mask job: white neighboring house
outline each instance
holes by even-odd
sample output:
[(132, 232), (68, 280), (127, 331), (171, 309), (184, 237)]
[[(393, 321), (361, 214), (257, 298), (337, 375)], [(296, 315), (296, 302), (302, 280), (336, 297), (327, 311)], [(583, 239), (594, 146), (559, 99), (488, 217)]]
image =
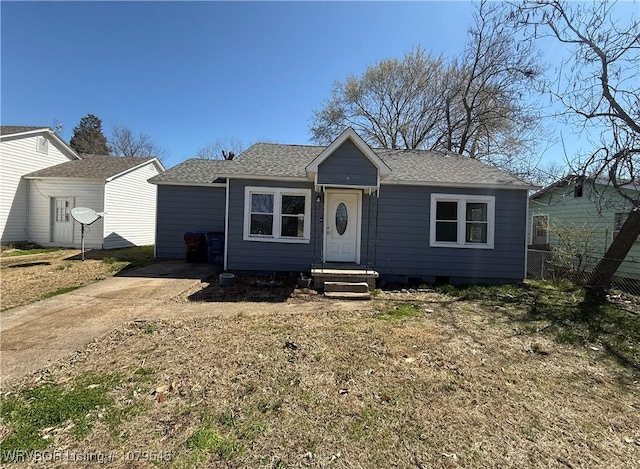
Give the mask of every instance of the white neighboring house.
[[(56, 143), (65, 148), (73, 158), (59, 159), (29, 171), (13, 169), (20, 174), (18, 185), (22, 188), (21, 193), (16, 192), (12, 206), (24, 206), (22, 219), (14, 222), (11, 214), (11, 224), (23, 223), (19, 229), (14, 229), (15, 235), (4, 237), (4, 226), (2, 242), (19, 241), (30, 241), (45, 246), (79, 247), (81, 240), (81, 226), (71, 218), (71, 209), (75, 207), (87, 207), (106, 214), (85, 230), (85, 244), (86, 248), (107, 249), (137, 245), (149, 245), (155, 243), (156, 187), (147, 181), (165, 169), (155, 157), (120, 157), (85, 155), (79, 156), (57, 136)], [(2, 132), (3, 187), (5, 159), (8, 165), (21, 166), (20, 152), (8, 146), (5, 152), (5, 131)], [(53, 132), (46, 128), (39, 131), (55, 136)], [(14, 142), (17, 138), (11, 139), (9, 133), (6, 140)], [(3, 194), (3, 220), (5, 207)]]
[(45, 127), (5, 126), (0, 126), (0, 243), (5, 243), (17, 241), (25, 241), (30, 238), (27, 230), (28, 222), (28, 181), (22, 178), (25, 174), (65, 162), (82, 159), (82, 158), (50, 129)]

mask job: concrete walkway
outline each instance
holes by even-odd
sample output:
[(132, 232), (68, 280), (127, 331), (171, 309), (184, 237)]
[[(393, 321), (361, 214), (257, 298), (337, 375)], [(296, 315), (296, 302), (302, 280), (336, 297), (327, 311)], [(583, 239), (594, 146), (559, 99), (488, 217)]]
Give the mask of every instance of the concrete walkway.
[(127, 321), (155, 315), (154, 311), (162, 309), (163, 304), (199, 283), (205, 278), (215, 273), (214, 266), (203, 264), (187, 264), (183, 262), (161, 262), (143, 268), (127, 271), (122, 275), (104, 280), (65, 294), (0, 313), (0, 384), (45, 367), (50, 363), (83, 347), (96, 337)]

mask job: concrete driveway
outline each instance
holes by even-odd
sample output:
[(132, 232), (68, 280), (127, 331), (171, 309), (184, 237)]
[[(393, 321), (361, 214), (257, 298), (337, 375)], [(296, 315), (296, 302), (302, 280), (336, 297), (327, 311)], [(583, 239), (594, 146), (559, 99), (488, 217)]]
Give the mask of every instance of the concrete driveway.
[(127, 321), (152, 316), (163, 304), (199, 283), (205, 278), (215, 273), (215, 267), (207, 264), (189, 264), (182, 262), (159, 262), (143, 268), (127, 271), (121, 275), (98, 282), (68, 293), (0, 313), (0, 384), (45, 367), (51, 362), (83, 347), (94, 338)]

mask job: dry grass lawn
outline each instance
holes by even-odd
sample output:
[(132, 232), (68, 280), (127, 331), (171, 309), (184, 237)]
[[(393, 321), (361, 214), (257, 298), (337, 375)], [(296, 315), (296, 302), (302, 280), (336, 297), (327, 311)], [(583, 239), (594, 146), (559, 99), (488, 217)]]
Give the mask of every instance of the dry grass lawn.
[(81, 261), (81, 251), (69, 249), (56, 250), (37, 254), (17, 255), (15, 251), (3, 251), (0, 257), (0, 293), (1, 311), (30, 303), (35, 301), (72, 290), (96, 281), (110, 277), (126, 267), (140, 265), (153, 261), (153, 246), (147, 246), (104, 251), (100, 250), (87, 251), (85, 262)]
[[(542, 300), (536, 306), (531, 296), (544, 294), (544, 285), (531, 292), (514, 289), (500, 297), (505, 301), (467, 300), (453, 293), (382, 293), (365, 308), (357, 311), (337, 311), (308, 315), (288, 306), (275, 314), (263, 314), (257, 301), (254, 315), (225, 314), (225, 303), (211, 303), (211, 318), (131, 323), (97, 340), (72, 359), (39, 375), (37, 385), (66, 393), (104, 387), (104, 401), (93, 411), (38, 431), (49, 451), (61, 451), (56, 465), (75, 465), (68, 455), (83, 454), (112, 455), (111, 467), (154, 467), (160, 463), (173, 467), (422, 467), (427, 468), (476, 467), (640, 467), (640, 408), (638, 336), (615, 341), (610, 330), (596, 334), (591, 326), (586, 340), (568, 341), (565, 329), (567, 318), (555, 323), (550, 314), (540, 315)], [(17, 409), (33, 405), (33, 375), (4, 391), (3, 451), (16, 431)], [(639, 306), (628, 300), (619, 306), (634, 335), (638, 331)], [(565, 298), (579, 293), (571, 290), (560, 292)], [(74, 433), (82, 423), (86, 431)]]

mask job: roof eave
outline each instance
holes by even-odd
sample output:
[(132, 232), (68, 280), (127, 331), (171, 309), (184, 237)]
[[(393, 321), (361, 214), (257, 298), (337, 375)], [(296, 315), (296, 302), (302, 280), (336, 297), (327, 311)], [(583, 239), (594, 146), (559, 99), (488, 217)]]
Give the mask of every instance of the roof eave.
[(195, 182), (173, 181), (154, 181), (150, 179), (147, 181), (151, 184), (159, 186), (161, 185), (172, 186), (179, 186), (200, 187), (226, 187), (226, 183), (217, 183)]
[(0, 135), (0, 140), (6, 137), (9, 138), (18, 138), (27, 137), (35, 135), (47, 133), (60, 145), (67, 154), (73, 158), (78, 159), (84, 159), (63, 140), (52, 130), (46, 127), (41, 128), (24, 132)]
[(413, 181), (391, 180), (384, 181), (384, 185), (395, 185), (416, 186), (439, 187), (461, 188), (472, 189), (495, 189), (518, 190), (525, 190), (527, 191), (539, 189), (539, 186), (532, 185), (512, 184), (488, 183), (463, 183), (449, 182), (427, 181)]
[(105, 178), (106, 182), (110, 182), (126, 174), (136, 170), (151, 163), (155, 163), (154, 164), (160, 173), (163, 167), (157, 158), (153, 158), (153, 159), (145, 161), (133, 167), (127, 169), (111, 176)]

